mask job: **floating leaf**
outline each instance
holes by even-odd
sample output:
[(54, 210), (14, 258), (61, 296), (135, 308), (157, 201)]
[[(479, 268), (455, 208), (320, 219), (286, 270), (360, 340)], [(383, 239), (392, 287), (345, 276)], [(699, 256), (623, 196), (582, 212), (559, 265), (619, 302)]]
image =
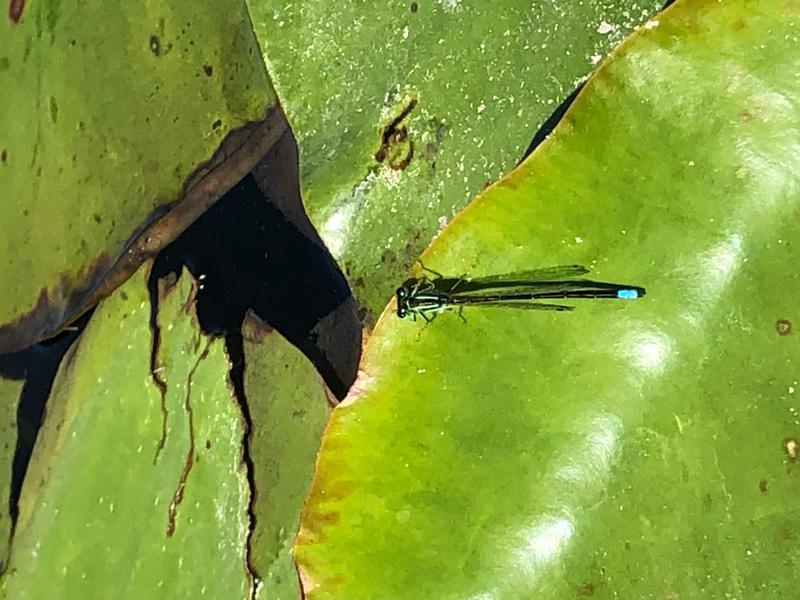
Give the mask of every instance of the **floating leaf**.
[(311, 363), (274, 330), (265, 330), (256, 318), (248, 317), (243, 328), (245, 363), (244, 384), (253, 428), (249, 439), (250, 455), (254, 468), (255, 501), (253, 508), (255, 526), (251, 539), (251, 566), (261, 580), (255, 597), (281, 600), (301, 598), (298, 576), (291, 552), (300, 517), (300, 511), (308, 490), (323, 429), (330, 411), (323, 383)]
[(146, 258), (172, 239), (253, 166), (287, 127), (265, 71), (244, 3), (238, 0), (151, 6), (139, 3), (114, 6), (95, 1), (62, 0), (58, 2), (10, 2), (9, 18), (0, 20), (0, 89), (4, 90), (0, 122), (0, 187), (3, 191), (0, 278), (5, 284), (0, 306), (0, 352), (21, 348), (52, 334), (123, 281)]
[(0, 512), (0, 566), (5, 563), (8, 542), (11, 531), (11, 516), (8, 509), (8, 499), (10, 494), (12, 467), (17, 438), (17, 413), (18, 405), (25, 381), (10, 379), (0, 376), (0, 497), (6, 501), (3, 508)]
[(440, 315), (429, 325), (400, 320), (387, 311), (375, 330), (362, 364), (365, 373), (348, 399), (334, 411), (325, 438), (296, 549), (309, 600), (336, 598), (422, 598), (729, 597), (792, 596), (800, 567), (796, 546), (800, 421), (797, 397), (798, 250), (800, 109), (800, 84), (794, 56), (786, 49), (796, 35), (800, 12), (777, 0), (757, 4), (678, 2), (654, 23), (632, 36), (589, 82), (553, 135), (523, 164), (460, 214), (424, 256), (425, 265), (449, 275), (488, 275), (565, 264), (590, 266), (592, 279), (645, 285), (648, 296), (634, 302), (586, 300), (569, 313), (467, 308), (464, 325), (453, 313)]
[(1, 583), (5, 597), (18, 599), (99, 597), (132, 598), (212, 597), (245, 598), (251, 586), (246, 561), (248, 486), (241, 450), (244, 428), (239, 407), (228, 381), (229, 365), (222, 340), (205, 337), (198, 327), (192, 302), (196, 285), (185, 273), (172, 288), (162, 281), (158, 311), (159, 336), (151, 374), (151, 353), (154, 344), (146, 282), (147, 268), (143, 268), (99, 307), (78, 342), (68, 352), (54, 383), (43, 424), (25, 480), (9, 567)]

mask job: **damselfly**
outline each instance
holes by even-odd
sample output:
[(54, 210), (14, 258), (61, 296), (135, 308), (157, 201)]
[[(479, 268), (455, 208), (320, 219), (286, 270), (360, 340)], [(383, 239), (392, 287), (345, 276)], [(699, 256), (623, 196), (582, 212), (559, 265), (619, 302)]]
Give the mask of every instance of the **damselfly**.
[(410, 317), (415, 321), (417, 316), (429, 323), (436, 314), (446, 310), (457, 310), (460, 316), (463, 307), (473, 305), (514, 308), (530, 310), (565, 311), (574, 310), (573, 306), (543, 302), (554, 299), (636, 299), (645, 295), (645, 289), (637, 286), (577, 279), (570, 279), (589, 273), (588, 269), (580, 265), (569, 265), (473, 279), (459, 278), (446, 278), (432, 271), (437, 276), (432, 279), (425, 277), (408, 279), (396, 292), (397, 314), (400, 318)]

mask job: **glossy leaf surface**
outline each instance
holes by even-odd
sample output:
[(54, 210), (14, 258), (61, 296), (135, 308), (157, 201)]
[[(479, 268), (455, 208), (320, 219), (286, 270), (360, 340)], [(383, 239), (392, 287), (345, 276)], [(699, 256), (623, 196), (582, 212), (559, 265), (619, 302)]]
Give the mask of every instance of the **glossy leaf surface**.
[(779, 597), (794, 595), (800, 564), (796, 549), (798, 477), (798, 305), (799, 157), (800, 82), (793, 54), (800, 13), (778, 0), (756, 3), (678, 2), (653, 23), (630, 38), (594, 76), (552, 136), (528, 160), (459, 215), (422, 258), (427, 266), (451, 276), (496, 274), (564, 264), (586, 264), (593, 279), (644, 285), (648, 296), (636, 301), (582, 301), (572, 313), (467, 308), (464, 325), (454, 314), (441, 314), (429, 325), (400, 320), (387, 309), (367, 347), (362, 376), (348, 400), (333, 411), (296, 547), (309, 598), (476, 599), (514, 598)]

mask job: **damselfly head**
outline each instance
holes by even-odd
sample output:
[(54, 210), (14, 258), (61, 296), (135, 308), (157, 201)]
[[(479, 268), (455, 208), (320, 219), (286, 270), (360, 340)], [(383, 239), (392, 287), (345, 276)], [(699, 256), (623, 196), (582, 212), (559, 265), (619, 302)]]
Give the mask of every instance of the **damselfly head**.
[(409, 293), (406, 288), (401, 286), (402, 287), (397, 288), (396, 293), (397, 315), (399, 318), (403, 318), (407, 316), (409, 312), (409, 308), (408, 303)]

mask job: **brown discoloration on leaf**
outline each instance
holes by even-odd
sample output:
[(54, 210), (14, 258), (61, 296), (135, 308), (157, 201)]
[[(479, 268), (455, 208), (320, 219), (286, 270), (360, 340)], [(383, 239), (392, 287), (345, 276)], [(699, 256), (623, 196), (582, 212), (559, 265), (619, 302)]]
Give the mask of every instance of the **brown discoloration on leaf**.
[(768, 490), (768, 483), (766, 479), (761, 479), (759, 482), (759, 490), (762, 494), (767, 492)]
[[(340, 519), (340, 512), (316, 512), (313, 516), (306, 514), (300, 519), (303, 526), (301, 530), (304, 538), (308, 537), (312, 538), (316, 541), (322, 540), (322, 532), (325, 527), (337, 523)], [(300, 538), (300, 534), (298, 534), (298, 542)]]
[(192, 381), (195, 372), (208, 355), (214, 340), (208, 340), (206, 347), (188, 375), (185, 388), (184, 407), (188, 420), (188, 428), (189, 444), (179, 480), (168, 509), (168, 517), (166, 533), (169, 538), (175, 533), (177, 508), (183, 501), (186, 483), (194, 463), (195, 453), (194, 414), (191, 402)]
[(59, 284), (43, 289), (36, 304), (29, 310), (8, 323), (0, 324), (0, 352), (8, 352), (20, 349), (57, 334), (67, 324), (115, 290), (147, 259), (176, 238), (190, 224), (243, 177), (284, 133), (289, 128), (281, 107), (272, 107), (264, 121), (250, 123), (228, 135), (211, 158), (197, 167), (187, 179), (177, 199), (154, 210), (135, 231), (114, 259), (104, 254), (86, 267), (79, 276), (63, 275)]
[[(408, 129), (403, 122), (417, 104), (417, 100), (412, 98), (398, 116), (393, 119), (382, 131), (382, 144), (374, 156), (375, 160), (380, 163), (386, 161), (388, 166), (395, 170), (404, 170), (410, 163), (414, 155), (414, 142), (408, 138)], [(408, 139), (406, 153), (402, 156), (401, 143)]]
[(24, 9), (25, 4), (25, 0), (9, 0), (8, 16), (11, 22), (15, 24), (19, 23)]
[(779, 335), (785, 336), (790, 334), (792, 330), (792, 324), (789, 320), (785, 319), (778, 319), (775, 323), (775, 328)]
[(257, 344), (263, 343), (271, 333), (275, 331), (269, 324), (258, 317), (253, 310), (248, 310), (245, 316), (242, 327), (242, 337), (249, 342)]
[[(338, 501), (344, 499), (349, 496), (357, 490), (359, 486), (357, 482), (353, 480), (348, 480), (338, 479), (325, 486), (325, 498), (328, 500), (334, 500)], [(343, 470), (347, 468), (346, 465), (342, 465)]]
[(74, 281), (66, 275), (62, 275), (59, 282), (50, 288), (42, 289), (36, 303), (32, 309), (11, 323), (0, 325), (0, 352), (7, 352), (19, 350), (57, 333), (67, 324), (85, 311), (70, 311), (70, 307), (78, 304), (88, 295), (98, 288), (111, 267), (112, 261), (105, 252), (81, 272), (76, 279), (85, 282), (83, 290), (76, 290)]
[(589, 582), (584, 584), (579, 587), (577, 591), (577, 595), (581, 597), (592, 597), (597, 589), (594, 584)]
[(150, 365), (151, 379), (159, 391), (162, 417), (161, 432), (156, 448), (153, 462), (155, 466), (166, 442), (168, 413), (167, 404), (167, 384), (161, 374), (165, 368), (158, 359), (161, 337), (161, 330), (157, 320), (157, 310), (177, 282), (177, 277), (175, 273), (171, 273), (166, 277), (159, 279), (157, 283), (157, 295), (151, 307), (151, 344)]

